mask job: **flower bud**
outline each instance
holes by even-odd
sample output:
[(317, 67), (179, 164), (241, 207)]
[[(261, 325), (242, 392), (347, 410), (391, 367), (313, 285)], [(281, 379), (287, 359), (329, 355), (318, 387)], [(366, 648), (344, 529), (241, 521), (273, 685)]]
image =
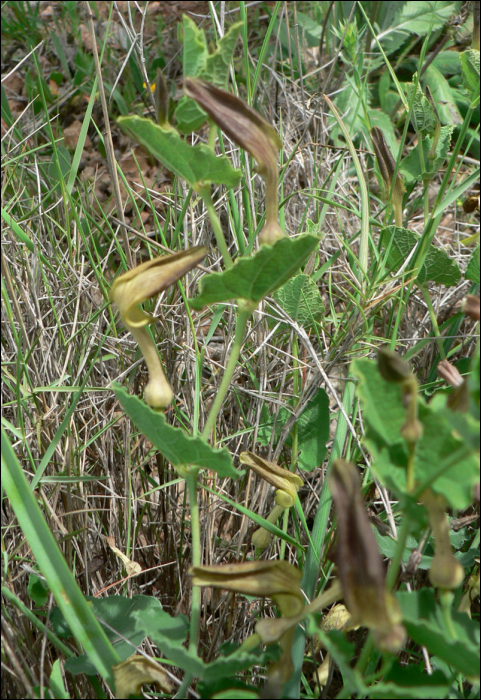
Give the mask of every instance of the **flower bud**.
[[(265, 528), (261, 527), (253, 533), (251, 540), (256, 549), (264, 549), (270, 545), (271, 533)], [(275, 524), (285, 510), (284, 505), (277, 504), (267, 518), (268, 522)]]
[(473, 295), (467, 295), (463, 300), (462, 307), (461, 307), (464, 314), (468, 315), (472, 320), (476, 321), (480, 321), (480, 298)]
[(449, 525), (447, 516), (445, 511), (446, 503), (443, 496), (434, 492), (430, 489), (426, 489), (423, 493), (421, 499), (427, 510), (429, 521), (434, 537), (434, 546), (435, 552), (429, 573), (429, 577), (433, 586), (445, 589), (453, 589), (458, 587), (462, 584), (464, 577), (464, 569), (453, 553), (449, 538)]
[(453, 389), (452, 393), (448, 396), (447, 405), (452, 411), (467, 412), (469, 408), (469, 393), (467, 384), (459, 372), (460, 371), (447, 360), (443, 360), (438, 363), (437, 370), (438, 375), (446, 381)]
[(406, 191), (402, 177), (398, 171), (393, 187), (392, 183), (395, 171), (396, 164), (385, 140), (383, 132), (377, 127), (373, 127), (370, 132), (371, 138), (376, 155), (379, 169), (384, 182), (387, 197), (390, 194), (392, 185), (391, 202), (394, 212), (396, 226), (402, 226), (402, 207), (403, 195)]

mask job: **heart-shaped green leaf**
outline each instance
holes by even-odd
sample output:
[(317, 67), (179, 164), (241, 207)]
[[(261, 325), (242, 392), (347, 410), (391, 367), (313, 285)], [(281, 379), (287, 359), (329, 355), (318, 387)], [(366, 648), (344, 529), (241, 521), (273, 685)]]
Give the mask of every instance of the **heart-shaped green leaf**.
[[(420, 270), (416, 281), (420, 286), (429, 280), (445, 286), (457, 285), (462, 275), (456, 262), (450, 258), (445, 251), (431, 245), (425, 259), (424, 264)], [(388, 226), (381, 231), (381, 242), (384, 248), (390, 249), (387, 264), (395, 273), (402, 266), (409, 255), (418, 242), (420, 237), (409, 229), (393, 226)]]
[(150, 120), (138, 116), (118, 117), (117, 123), (126, 133), (143, 146), (177, 176), (185, 180), (197, 191), (206, 183), (223, 184), (229, 187), (235, 187), (240, 179), (240, 171), (233, 168), (230, 160), (225, 156), (217, 156), (204, 144), (193, 146), (189, 145), (171, 125), (162, 126)]
[(213, 273), (202, 278), (200, 282), (200, 294), (197, 298), (189, 300), (190, 306), (195, 309), (200, 309), (208, 304), (242, 298), (256, 303), (283, 285), (307, 260), (320, 241), (316, 236), (306, 234), (293, 239), (287, 237), (279, 240), (274, 245), (263, 245), (254, 256), (247, 258), (238, 258), (233, 267), (223, 273)]
[(128, 415), (139, 429), (167, 459), (175, 467), (194, 465), (210, 469), (223, 477), (239, 478), (239, 474), (234, 467), (230, 454), (226, 449), (215, 450), (201, 439), (189, 436), (180, 428), (173, 427), (167, 423), (164, 415), (155, 411), (135, 396), (129, 395), (127, 391), (118, 384), (114, 384), (114, 392)]

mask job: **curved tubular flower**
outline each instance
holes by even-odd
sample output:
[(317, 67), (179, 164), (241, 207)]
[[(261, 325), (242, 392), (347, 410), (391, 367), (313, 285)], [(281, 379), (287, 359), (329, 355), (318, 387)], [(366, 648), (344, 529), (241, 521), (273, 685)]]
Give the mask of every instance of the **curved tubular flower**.
[(118, 306), (123, 322), (138, 343), (146, 362), (149, 374), (149, 381), (144, 390), (144, 397), (147, 404), (157, 409), (165, 409), (173, 400), (173, 393), (163, 371), (157, 350), (146, 327), (155, 321), (154, 317), (143, 310), (140, 304), (163, 291), (197, 265), (205, 256), (207, 252), (206, 246), (192, 248), (172, 255), (164, 256), (148, 261), (121, 275), (115, 279), (109, 293), (110, 300)]
[[(284, 510), (293, 506), (296, 500), (297, 492), (304, 482), (300, 477), (275, 463), (259, 457), (252, 452), (241, 452), (240, 457), (240, 463), (247, 466), (264, 479), (277, 488), (275, 497), (276, 505), (267, 519), (272, 524), (276, 523), (278, 519)], [(251, 542), (256, 549), (264, 549), (269, 546), (271, 539), (271, 533), (263, 527), (261, 527), (253, 533)]]
[(202, 586), (210, 586), (240, 593), (246, 595), (261, 597), (270, 597), (279, 607), (281, 612), (284, 616), (289, 617), (299, 614), (305, 604), (300, 586), (302, 574), (296, 567), (283, 560), (274, 561), (256, 561), (208, 566), (194, 566), (189, 569), (193, 585)]
[[(210, 586), (240, 593), (245, 595), (270, 597), (278, 606), (283, 616), (287, 618), (297, 618), (303, 609), (304, 605), (304, 600), (300, 585), (302, 574), (297, 568), (282, 559), (274, 561), (260, 561), (208, 566), (194, 566), (189, 569), (193, 585), (202, 586)], [(280, 635), (279, 641), (282, 651), (281, 658), (268, 669), (269, 682), (275, 684), (282, 684), (289, 680), (293, 670), (293, 665), (291, 657), (291, 649), (295, 628), (295, 624)], [(260, 643), (262, 638), (258, 635), (254, 635), (252, 641)]]
[(372, 630), (375, 644), (383, 651), (397, 652), (403, 645), (405, 638), (405, 629), (401, 623), (402, 617), (398, 602), (387, 589), (385, 583), (385, 575), (381, 555), (367, 516), (362, 499), (358, 471), (354, 464), (339, 459), (334, 461), (328, 480), (335, 507), (338, 524), (338, 536), (334, 558), (337, 565), (345, 603), (352, 617), (352, 625), (364, 625)]
[[(279, 467), (276, 463), (265, 460), (250, 452), (243, 452), (240, 456), (240, 462), (253, 470), (264, 479), (277, 488), (275, 496), (276, 505), (267, 519), (270, 523), (275, 524), (285, 508), (293, 507), (298, 490), (303, 483), (302, 478), (286, 469)], [(264, 549), (269, 545), (270, 541), (271, 533), (264, 528), (260, 528), (252, 534), (252, 544), (258, 549)]]
[(251, 155), (257, 161), (259, 174), (264, 177), (266, 184), (266, 223), (259, 237), (260, 244), (272, 244), (285, 235), (277, 221), (278, 207), (277, 187), (278, 173), (277, 155), (282, 143), (275, 129), (264, 120), (258, 113), (237, 97), (199, 78), (186, 77), (184, 81), (185, 93), (194, 100), (225, 133), (228, 137)]
[(269, 483), (277, 488), (275, 497), (276, 503), (284, 508), (288, 508), (294, 505), (298, 489), (304, 484), (303, 479), (299, 476), (279, 466), (275, 462), (270, 462), (258, 456), (251, 452), (247, 451), (240, 454), (240, 462), (254, 471)]

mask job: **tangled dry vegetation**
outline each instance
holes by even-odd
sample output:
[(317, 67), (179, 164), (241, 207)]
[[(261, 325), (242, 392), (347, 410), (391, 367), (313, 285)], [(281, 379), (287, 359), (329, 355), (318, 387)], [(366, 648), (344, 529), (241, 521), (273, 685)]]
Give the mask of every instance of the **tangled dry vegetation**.
[[(2, 67), (5, 93), (17, 122), (14, 129), (3, 128), (3, 201), (32, 243), (27, 245), (3, 222), (2, 414), (8, 425), (17, 426), (16, 453), (29, 477), (47, 461), (48, 465), (36, 492), (41, 508), (85, 594), (140, 592), (158, 597), (168, 611), (188, 613), (191, 587), (186, 575), (190, 560), (189, 518), (183, 481), (124, 415), (109, 386), (117, 380), (139, 396), (146, 381), (145, 365), (132, 338), (117, 321), (108, 301), (108, 287), (118, 267), (121, 229), (96, 128), (90, 127), (82, 158), (80, 179), (72, 189), (80, 218), (73, 217), (44, 153), (48, 141), (45, 114), (29, 101), (24, 88), (26, 71), (32, 69), (32, 55), (20, 67), (18, 46), (11, 47)], [(319, 335), (299, 336), (299, 362), (302, 372), (301, 406), (323, 385), (330, 396), (332, 438), (351, 359), (375, 349), (380, 339), (389, 337), (393, 320), (391, 296), (398, 282), (387, 279), (363, 310), (356, 308), (350, 291), (357, 285), (343, 242), (356, 235), (360, 222), (343, 209), (324, 209), (318, 267), (338, 255), (318, 283), (326, 309)], [(286, 231), (290, 236), (307, 229), (307, 220), (317, 221), (323, 205), (312, 194), (339, 171), (332, 197), (359, 210), (359, 185), (347, 149), (332, 147), (319, 93), (308, 94), (304, 83), (276, 70), (273, 57), (258, 86), (256, 104), (282, 134), (284, 170), (281, 197)], [(162, 228), (171, 250), (204, 243), (210, 249), (203, 267), (186, 275), (185, 294), (192, 297), (203, 271), (221, 270), (221, 262), (203, 205), (179, 183), (173, 191), (170, 175), (121, 134), (112, 119), (111, 126), (117, 160), (124, 175), (122, 198), (132, 259), (136, 264), (165, 249), (158, 232)], [(297, 330), (274, 301), (263, 302), (253, 316), (232, 385), (217, 424), (214, 440), (235, 455), (254, 446), (266, 410), (274, 417), (293, 395), (292, 340)], [(214, 328), (210, 309), (193, 314), (194, 335), (180, 290), (173, 286), (157, 301), (155, 335), (175, 397), (167, 421), (183, 426), (202, 425), (217, 390), (233, 336), (234, 309), (228, 303)], [(10, 607), (4, 630), (8, 669), (2, 671), (2, 697), (19, 697), (34, 686), (51, 663), (47, 639), (32, 628), (22, 612)], [(249, 550), (252, 523), (209, 491), (200, 489), (203, 558), (206, 564), (241, 560)], [(257, 605), (208, 590), (204, 591), (200, 637), (206, 661), (214, 658), (222, 641), (241, 641), (251, 630)], [(8, 504), (2, 512), (3, 541), (9, 560), (8, 585), (22, 601), (28, 601), (29, 548)], [(473, 219), (451, 205), (434, 238), (464, 270), (471, 252), (461, 241), (473, 232)], [(69, 90), (62, 90), (49, 112), (55, 137), (74, 147), (86, 102), (82, 97), (72, 104)], [(399, 347), (407, 351), (433, 332), (425, 299), (414, 289), (399, 331)], [(257, 512), (266, 512), (273, 494), (253, 476), (216, 483), (217, 490)], [(127, 3), (114, 3), (112, 44), (104, 80), (114, 84), (125, 55), (121, 40), (128, 19)], [(453, 288), (431, 287), (438, 323), (448, 320), (467, 291), (466, 281)], [(167, 77), (173, 82), (181, 75), (174, 17), (164, 17), (162, 36)], [(316, 508), (326, 466), (321, 464), (307, 477), (300, 495), (307, 521)], [(263, 197), (262, 182), (251, 169), (235, 196), (242, 217), (246, 198), (255, 214)], [(226, 192), (220, 187), (212, 193), (229, 246), (237, 250)], [(429, 382), (436, 345), (432, 340), (419, 349), (413, 364), (421, 381)], [(39, 29), (45, 41), (36, 51), (42, 73), (47, 81), (55, 60), (45, 18)], [(469, 356), (475, 343), (473, 322), (466, 320), (458, 330), (459, 356)], [(109, 545), (113, 544), (144, 569), (139, 576), (125, 580), (122, 562)], [(286, 430), (278, 443), (261, 448), (265, 458), (287, 460)], [(154, 17), (166, 8), (151, 7), (144, 28), (144, 43), (156, 41)], [(361, 150), (358, 154), (372, 191), (378, 189), (370, 154)], [(350, 417), (352, 445), (359, 441), (363, 428), (356, 413)], [(203, 354), (200, 401), (196, 406), (197, 348)], [(207, 23), (206, 3), (179, 3), (195, 7), (194, 20)], [(226, 141), (227, 154), (239, 165), (238, 148)], [(411, 229), (422, 219), (421, 206), (411, 213)], [(96, 106), (92, 116), (102, 134), (106, 130)], [(58, 13), (58, 3), (40, 3), (44, 10)], [(240, 228), (255, 230), (258, 222), (243, 221)], [(371, 508), (376, 513), (379, 494), (372, 493)], [(372, 217), (382, 206), (372, 198)], [(76, 390), (85, 386), (75, 406)], [(286, 559), (296, 558), (287, 546)], [(259, 31), (265, 19), (257, 14)], [(230, 597), (231, 605), (219, 605)]]

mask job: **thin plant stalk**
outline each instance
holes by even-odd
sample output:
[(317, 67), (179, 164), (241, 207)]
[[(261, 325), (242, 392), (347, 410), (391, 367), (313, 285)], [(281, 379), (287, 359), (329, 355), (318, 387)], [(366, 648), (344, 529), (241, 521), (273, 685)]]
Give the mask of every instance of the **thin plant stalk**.
[(442, 361), (446, 359), (446, 355), (443, 342), (442, 341), (438, 324), (435, 312), (432, 303), (431, 297), (427, 288), (423, 286), (420, 287), (423, 296), (428, 308), (429, 313), (439, 352)]
[[(292, 344), (293, 368), (293, 393), (295, 397), (299, 397), (300, 387), (300, 375), (298, 358), (299, 356), (298, 336), (293, 333)], [(298, 456), (298, 422), (294, 423), (291, 433), (292, 438), (291, 460), (290, 471), (295, 472)], [(283, 518), (283, 524), (282, 528), (284, 532), (287, 532), (287, 528), (290, 511), (288, 507), (285, 511)], [(284, 559), (286, 544), (285, 540), (281, 540), (280, 547), (280, 559)], [(296, 403), (297, 406), (299, 399)]]
[(229, 269), (233, 264), (232, 258), (229, 252), (220, 221), (215, 210), (214, 204), (213, 204), (209, 189), (206, 187), (202, 187), (199, 191), (207, 210), (214, 232), (218, 246), (223, 258), (226, 268)]
[[(197, 498), (197, 482), (199, 469), (196, 467), (191, 467), (188, 471), (185, 477), (189, 495), (189, 501), (191, 517), (192, 559), (192, 566), (201, 566), (201, 552), (200, 531), (199, 510)], [(192, 608), (190, 624), (189, 650), (196, 655), (197, 652), (201, 595), (201, 589), (197, 586), (193, 586), (192, 593)]]
[[(185, 472), (185, 477), (189, 498), (191, 521), (192, 566), (201, 566), (201, 550), (200, 531), (199, 510), (197, 496), (197, 485), (199, 468), (195, 467), (191, 467)], [(191, 610), (189, 632), (189, 651), (193, 656), (197, 656), (197, 649), (199, 633), (199, 625), (201, 605), (201, 588), (193, 585), (192, 590)], [(180, 698), (187, 697), (187, 690), (193, 678), (193, 674), (186, 672), (179, 690), (176, 695)]]
[(239, 309), (236, 323), (236, 327), (234, 339), (229, 359), (218, 391), (205, 425), (202, 435), (203, 439), (208, 440), (211, 432), (214, 427), (223, 402), (229, 388), (233, 375), (235, 371), (242, 346), (248, 320), (251, 314), (251, 310)]
[(424, 226), (426, 226), (429, 216), (429, 180), (426, 176), (426, 171), (424, 155), (423, 144), (423, 137), (420, 131), (416, 131), (417, 136), (419, 153), (421, 172), (424, 188), (423, 213), (423, 217)]

